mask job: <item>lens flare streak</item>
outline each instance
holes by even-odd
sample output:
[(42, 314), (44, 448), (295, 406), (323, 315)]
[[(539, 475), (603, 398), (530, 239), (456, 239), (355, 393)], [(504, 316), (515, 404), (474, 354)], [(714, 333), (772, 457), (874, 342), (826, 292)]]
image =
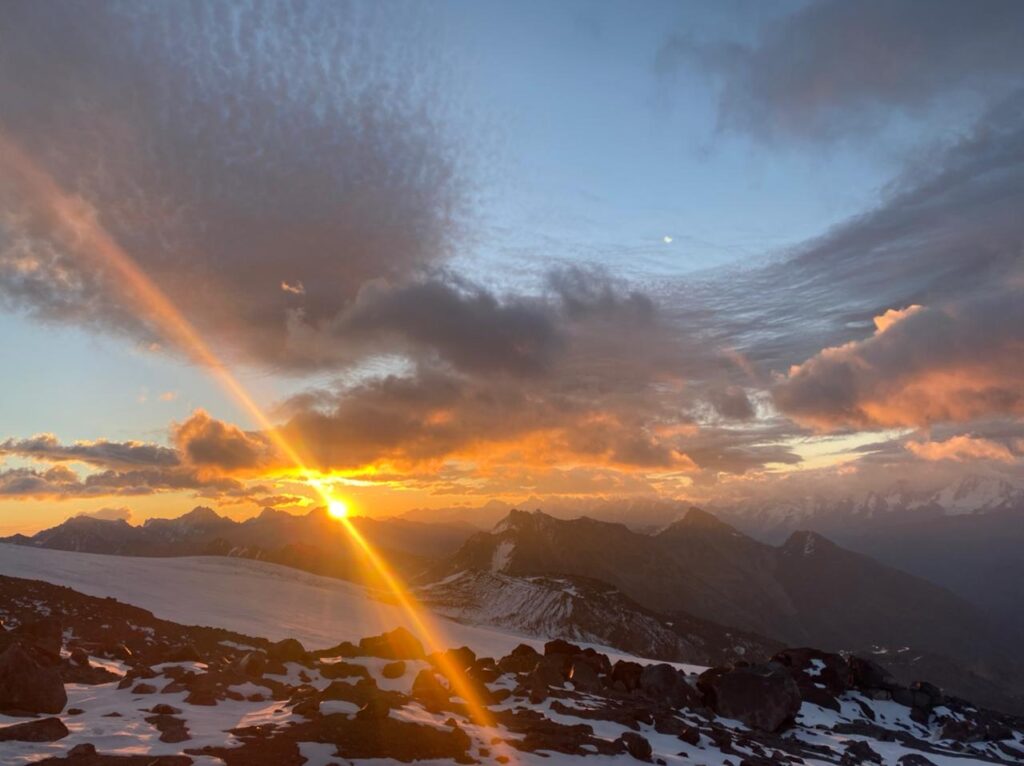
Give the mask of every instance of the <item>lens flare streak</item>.
[(492, 737), (496, 735), (494, 720), (463, 670), (443, 654), (447, 646), (442, 633), (383, 558), (363, 536), (348, 517), (348, 507), (315, 479), (299, 451), (269, 419), (242, 384), (206, 343), (196, 329), (88, 210), (77, 197), (68, 194), (19, 147), (0, 134), (0, 166), (9, 174), (8, 179), (20, 182), (22, 195), (38, 203), (41, 210), (50, 215), (68, 236), (69, 247), (77, 256), (91, 259), (120, 279), (128, 288), (133, 301), (142, 315), (150, 318), (173, 343), (209, 370), (221, 385), (247, 412), (322, 498), (330, 514), (343, 525), (432, 652), (436, 653), (437, 663), (456, 694), (466, 703), (471, 719)]

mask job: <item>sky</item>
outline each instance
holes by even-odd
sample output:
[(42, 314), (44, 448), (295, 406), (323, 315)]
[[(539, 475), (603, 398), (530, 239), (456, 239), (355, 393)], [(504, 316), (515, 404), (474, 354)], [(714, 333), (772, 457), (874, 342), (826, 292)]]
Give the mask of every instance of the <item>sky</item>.
[[(1018, 43), (1024, 7), (1013, 1), (697, 2), (438, 2), (37, 3), (14, 0), (0, 7), (0, 406), (0, 533), (30, 532), (82, 513), (134, 520), (178, 515), (201, 503), (240, 519), (270, 507), (302, 513), (321, 500), (310, 479), (372, 516), (528, 498), (542, 505), (652, 498), (707, 503), (811, 492), (851, 493), (902, 482), (936, 487), (968, 472), (1024, 480), (1024, 51)], [(258, 406), (258, 414), (223, 387), (226, 368)]]

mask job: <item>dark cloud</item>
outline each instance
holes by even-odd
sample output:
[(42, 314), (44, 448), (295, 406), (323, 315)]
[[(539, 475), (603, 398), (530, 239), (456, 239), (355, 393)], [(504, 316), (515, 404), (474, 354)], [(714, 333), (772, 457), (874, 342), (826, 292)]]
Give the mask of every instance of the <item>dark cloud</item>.
[(1024, 54), (1018, 32), (1024, 25), (1024, 6), (1014, 0), (991, 0), (980, 4), (949, 0), (863, 0), (853, 3), (840, 0), (806, 3), (797, 11), (766, 24), (752, 43), (707, 44), (680, 32), (670, 37), (658, 52), (657, 67), (662, 73), (695, 64), (722, 76), (719, 117), (722, 126), (767, 138), (808, 137), (818, 139), (857, 136), (900, 113), (923, 114), (938, 101), (964, 100), (985, 101), (1018, 86), (1024, 73)]
[(172, 439), (184, 462), (199, 469), (212, 468), (225, 472), (242, 471), (253, 471), (270, 466), (276, 461), (276, 452), (266, 438), (260, 434), (248, 433), (234, 425), (213, 418), (201, 409), (193, 412), (186, 421), (172, 426)]
[(82, 476), (64, 465), (58, 465), (48, 469), (13, 468), (0, 471), (0, 496), (23, 499), (56, 499), (113, 496), (136, 496), (168, 491), (193, 491), (197, 494), (214, 496), (248, 493), (249, 489), (236, 480), (216, 475), (203, 475), (190, 469), (149, 469), (122, 471), (106, 470)]
[(159, 466), (166, 467), (175, 466), (179, 464), (178, 454), (174, 450), (154, 444), (134, 441), (124, 442), (112, 442), (107, 440), (79, 441), (72, 444), (63, 444), (52, 434), (40, 434), (27, 439), (8, 439), (0, 443), (0, 453), (53, 462), (81, 462), (96, 466), (116, 467)]
[[(402, 280), (449, 256), (465, 203), (463, 166), (474, 150), (447, 122), (450, 94), (428, 13), (405, 3), (246, 2), (229, 5), (56, 2), (47, 5), (17, 0), (0, 9), (0, 128), (111, 233), (205, 335), (243, 359), (297, 368), (319, 365), (288, 344), (287, 321), (317, 326), (339, 315), (370, 279)], [(127, 289), (74, 255), (75, 241), (50, 227), (34, 200), (6, 178), (0, 222), (0, 300), (45, 320), (68, 321), (158, 341)]]

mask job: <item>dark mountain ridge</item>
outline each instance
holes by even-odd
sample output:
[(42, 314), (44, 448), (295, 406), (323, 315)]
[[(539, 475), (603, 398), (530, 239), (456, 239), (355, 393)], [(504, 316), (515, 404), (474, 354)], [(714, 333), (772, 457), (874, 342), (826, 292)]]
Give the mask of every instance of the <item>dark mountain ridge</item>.
[(684, 517), (654, 535), (643, 535), (618, 524), (584, 518), (560, 520), (539, 512), (513, 511), (489, 533), (474, 534), (456, 555), (432, 573), (438, 577), (468, 570), (483, 570), (515, 577), (580, 576), (608, 583), (645, 608), (667, 615), (683, 613), (754, 633), (791, 645), (813, 645), (834, 651), (867, 649), (894, 653), (909, 647), (920, 657), (946, 658), (960, 672), (1019, 689), (1023, 676), (1015, 649), (1017, 637), (999, 632), (979, 609), (943, 588), (843, 548), (814, 532), (794, 532), (780, 547), (752, 539), (703, 510), (691, 509)]

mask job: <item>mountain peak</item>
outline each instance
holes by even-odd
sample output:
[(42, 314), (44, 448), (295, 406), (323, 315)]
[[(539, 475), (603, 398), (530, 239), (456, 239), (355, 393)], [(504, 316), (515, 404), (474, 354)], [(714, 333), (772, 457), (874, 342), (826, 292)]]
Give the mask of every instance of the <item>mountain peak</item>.
[(529, 511), (517, 509), (511, 509), (507, 515), (493, 527), (492, 534), (499, 534), (509, 531), (525, 531), (542, 527), (556, 521), (553, 517), (539, 510)]
[(780, 548), (784, 554), (789, 555), (812, 556), (838, 547), (832, 541), (816, 532), (808, 530), (801, 530), (792, 533)]
[(683, 515), (660, 532), (658, 536), (670, 536), (680, 534), (690, 534), (698, 530), (736, 534), (740, 534), (731, 526), (713, 514), (695, 506), (690, 506)]

